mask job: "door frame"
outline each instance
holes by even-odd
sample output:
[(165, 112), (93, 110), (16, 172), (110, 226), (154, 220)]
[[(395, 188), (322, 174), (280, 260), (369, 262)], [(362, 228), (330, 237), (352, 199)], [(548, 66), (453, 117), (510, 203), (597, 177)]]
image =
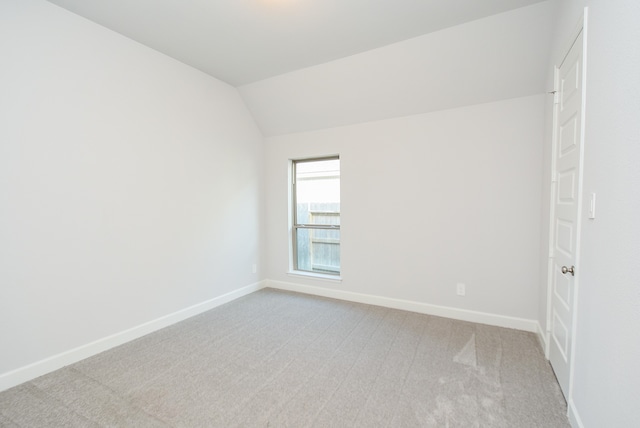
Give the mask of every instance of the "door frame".
[(549, 202), (549, 229), (547, 257), (546, 322), (544, 335), (545, 345), (545, 356), (548, 361), (550, 354), (552, 317), (554, 258), (555, 229), (553, 225), (555, 213), (555, 200), (557, 189), (556, 169), (558, 137), (557, 133), (559, 100), (559, 69), (582, 31), (582, 53), (583, 59), (582, 76), (582, 89), (580, 150), (579, 166), (580, 170), (578, 184), (578, 204), (575, 264), (577, 268), (574, 280), (574, 289), (572, 307), (572, 318), (569, 369), (569, 391), (565, 391), (569, 414), (572, 404), (574, 367), (576, 344), (579, 287), (580, 279), (580, 261), (583, 203), (583, 186), (584, 164), (586, 103), (587, 35), (588, 8), (585, 7), (582, 15), (563, 48), (560, 55), (554, 63), (553, 115), (552, 124), (551, 151), (551, 174)]

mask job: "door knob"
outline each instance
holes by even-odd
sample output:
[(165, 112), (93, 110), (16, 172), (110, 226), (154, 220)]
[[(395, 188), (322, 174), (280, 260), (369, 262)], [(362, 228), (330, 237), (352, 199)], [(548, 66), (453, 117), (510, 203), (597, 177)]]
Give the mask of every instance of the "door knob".
[(562, 266), (561, 270), (563, 274), (569, 273), (573, 276), (575, 275), (574, 266), (572, 266), (569, 268), (565, 267), (567, 266)]

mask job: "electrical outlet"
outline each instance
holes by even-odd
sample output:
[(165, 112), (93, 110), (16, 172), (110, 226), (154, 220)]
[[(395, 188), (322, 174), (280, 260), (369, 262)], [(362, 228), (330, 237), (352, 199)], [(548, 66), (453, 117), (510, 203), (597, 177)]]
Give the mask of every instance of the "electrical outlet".
[(253, 264), (252, 267), (252, 272), (253, 274), (257, 273), (257, 264)]
[(465, 296), (466, 292), (466, 285), (463, 283), (457, 283), (456, 288), (456, 294), (460, 296)]

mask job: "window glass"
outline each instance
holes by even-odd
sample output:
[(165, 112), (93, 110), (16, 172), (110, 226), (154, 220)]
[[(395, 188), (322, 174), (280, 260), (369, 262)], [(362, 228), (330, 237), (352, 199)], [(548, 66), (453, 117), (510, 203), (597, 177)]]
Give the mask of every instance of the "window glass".
[(293, 241), (294, 250), (293, 259), (295, 270), (329, 274), (340, 274), (340, 162), (338, 158), (293, 161), (294, 178), (293, 183), (294, 210)]

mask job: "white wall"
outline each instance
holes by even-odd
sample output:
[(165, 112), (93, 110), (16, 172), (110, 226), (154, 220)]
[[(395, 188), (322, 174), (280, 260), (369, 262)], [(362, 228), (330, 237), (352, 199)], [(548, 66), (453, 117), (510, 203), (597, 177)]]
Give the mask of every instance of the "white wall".
[[(321, 286), (325, 288), (533, 320), (537, 318), (539, 281), (538, 266), (540, 222), (539, 208), (542, 158), (544, 94), (493, 103), (325, 130), (274, 137), (266, 139), (267, 215), (267, 278), (278, 281)], [(288, 246), (287, 175), (288, 159), (332, 154), (341, 156), (342, 240), (342, 283), (313, 280), (288, 275)], [(467, 295), (463, 298), (455, 295), (456, 282), (467, 283)]]
[(260, 234), (262, 138), (235, 88), (46, 2), (37, 0), (1, 1), (0, 6), (0, 376), (64, 352), (257, 282), (260, 276), (252, 273), (252, 263), (260, 263)]
[(570, 32), (578, 22), (584, 6), (588, 6), (587, 58), (584, 185), (585, 196), (594, 191), (597, 195), (596, 220), (586, 219), (588, 198), (584, 196), (581, 257), (578, 267), (579, 281), (573, 393), (569, 398), (574, 425), (588, 427), (621, 427), (640, 426), (638, 399), (640, 395), (640, 343), (638, 331), (640, 324), (640, 272), (637, 267), (640, 256), (640, 228), (637, 219), (640, 208), (640, 167), (640, 63), (640, 3), (634, 0), (560, 0), (561, 8), (554, 40), (555, 60), (561, 49), (566, 49)]
[(320, 65), (299, 70), (240, 87), (239, 91), (254, 115), (264, 135), (272, 136), (379, 120), (538, 94), (545, 91), (545, 77), (555, 6), (550, 0), (425, 35)]

